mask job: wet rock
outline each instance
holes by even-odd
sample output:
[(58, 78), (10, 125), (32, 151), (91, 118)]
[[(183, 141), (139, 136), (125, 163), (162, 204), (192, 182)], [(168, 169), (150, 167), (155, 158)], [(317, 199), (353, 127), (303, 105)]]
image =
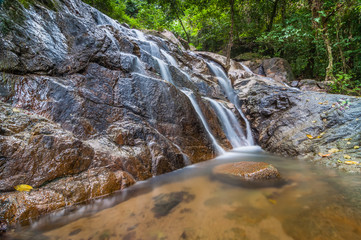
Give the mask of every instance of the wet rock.
[[(288, 87), (275, 81), (257, 77), (243, 79), (238, 79), (234, 87), (239, 90), (238, 95), (242, 103), (243, 108), (255, 131), (256, 138), (263, 149), (285, 156), (291, 156), (305, 158), (320, 164), (342, 169), (347, 171), (360, 172), (361, 168), (357, 163), (361, 157), (361, 153), (357, 147), (360, 145), (361, 127), (361, 99), (348, 96), (308, 91), (301, 91), (297, 89)], [(347, 110), (339, 104), (344, 100), (348, 101)], [(347, 160), (356, 161), (356, 164), (347, 164)]]
[(264, 69), (266, 78), (267, 77), (272, 78), (277, 81), (280, 82), (287, 82), (285, 83), (291, 82), (294, 80), (294, 76), (291, 67), (287, 61), (287, 60), (280, 58), (273, 58), (269, 59), (263, 59), (247, 61), (241, 62), (249, 68), (255, 73), (258, 73), (259, 67), (262, 65)]
[(0, 219), (0, 237), (2, 233), (6, 232), (8, 228), (7, 224), (4, 219)]
[(154, 216), (157, 218), (163, 217), (167, 215), (177, 206), (182, 202), (188, 203), (189, 202), (195, 199), (195, 195), (189, 193), (184, 191), (180, 191), (182, 192), (173, 192), (165, 194), (161, 194), (153, 198), (154, 202), (154, 206), (152, 209), (153, 213), (154, 211)]
[(238, 162), (234, 163), (222, 164), (213, 168), (212, 173), (215, 178), (219, 179), (228, 183), (234, 184), (246, 187), (261, 187), (276, 186), (284, 183), (277, 169), (272, 165), (267, 163), (261, 162)]
[(300, 90), (307, 91), (324, 92), (326, 92), (328, 87), (325, 83), (310, 79), (299, 80), (297, 87), (301, 88), (300, 89)]

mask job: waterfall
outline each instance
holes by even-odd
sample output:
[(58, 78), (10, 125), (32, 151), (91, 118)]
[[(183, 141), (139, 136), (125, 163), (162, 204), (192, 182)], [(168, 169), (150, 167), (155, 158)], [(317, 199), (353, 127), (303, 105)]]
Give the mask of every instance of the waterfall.
[(235, 106), (237, 110), (246, 124), (247, 140), (247, 145), (254, 145), (254, 142), (251, 130), (250, 124), (245, 116), (241, 110), (241, 109), (237, 95), (234, 90), (229, 79), (222, 68), (214, 63), (212, 62), (208, 62), (207, 64), (210, 69), (213, 73), (218, 79), (221, 86), (227, 97)]
[(162, 60), (156, 57), (153, 57), (157, 62), (160, 69), (160, 73), (163, 79), (174, 85), (174, 83), (172, 79), (171, 72), (170, 74), (169, 66)]
[[(224, 91), (228, 99), (233, 103), (243, 119), (245, 121), (247, 129), (247, 138), (245, 135), (237, 120), (237, 119), (233, 112), (218, 102), (210, 98), (206, 98), (210, 103), (216, 114), (220, 122), (225, 133), (233, 148), (237, 148), (243, 146), (248, 146), (253, 145), (253, 140), (249, 123), (240, 109), (238, 98), (233, 89), (227, 76), (223, 70), (214, 63), (211, 62), (207, 65), (218, 79), (221, 87)], [(182, 88), (175, 85), (169, 68), (169, 64), (175, 67), (191, 81), (190, 75), (180, 69), (176, 60), (164, 50), (159, 48), (155, 42), (146, 39), (144, 33), (134, 29), (133, 32), (141, 43), (140, 46), (142, 49), (150, 54), (157, 64), (159, 68), (159, 72), (162, 78), (176, 87), (186, 95), (189, 99), (204, 127), (217, 153), (220, 154), (226, 153), (220, 145), (212, 133), (207, 121), (200, 108), (193, 91), (187, 88)]]
[(243, 132), (235, 116), (232, 111), (227, 108), (222, 104), (217, 101), (214, 100), (209, 98), (204, 98), (210, 102), (213, 108), (216, 112), (223, 129), (228, 139), (233, 147), (233, 148), (237, 148), (242, 146), (247, 145), (247, 140), (246, 140)]
[(182, 92), (188, 97), (192, 104), (199, 117), (203, 124), (203, 125), (215, 148), (217, 153), (219, 154), (223, 154), (225, 153), (224, 149), (220, 146), (215, 138), (211, 132), (208, 124), (202, 112), (194, 95), (192, 91), (184, 89), (181, 89)]
[(178, 69), (178, 64), (174, 58), (172, 56), (162, 49), (161, 48), (161, 52), (165, 57), (169, 63), (170, 64), (173, 66), (177, 67)]

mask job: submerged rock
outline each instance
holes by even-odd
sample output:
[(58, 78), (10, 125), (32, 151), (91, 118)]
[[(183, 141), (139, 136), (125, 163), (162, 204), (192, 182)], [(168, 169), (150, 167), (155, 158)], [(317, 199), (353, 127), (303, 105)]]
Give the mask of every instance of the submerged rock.
[(279, 171), (272, 165), (267, 163), (261, 162), (241, 162), (222, 164), (217, 166), (212, 170), (213, 176), (221, 180), (229, 183), (238, 185), (246, 187), (262, 187), (275, 186), (284, 183), (284, 181), (281, 177)]
[(189, 202), (195, 199), (195, 195), (189, 193), (184, 191), (180, 191), (182, 192), (174, 192), (163, 194), (161, 194), (153, 198), (154, 202), (154, 206), (152, 209), (153, 213), (154, 211), (154, 216), (157, 218), (163, 217), (169, 214), (173, 208), (174, 208), (182, 202), (188, 203)]

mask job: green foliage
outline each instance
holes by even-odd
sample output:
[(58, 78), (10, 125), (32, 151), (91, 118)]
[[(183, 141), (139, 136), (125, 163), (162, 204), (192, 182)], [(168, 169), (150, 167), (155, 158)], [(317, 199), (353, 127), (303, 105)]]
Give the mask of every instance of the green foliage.
[(340, 72), (336, 74), (336, 78), (334, 82), (330, 83), (331, 92), (334, 93), (342, 94), (355, 95), (360, 95), (361, 91), (361, 81), (352, 81), (353, 77), (352, 75), (346, 73)]
[(112, 18), (122, 22), (127, 18), (125, 15), (125, 10), (126, 6), (123, 2), (116, 0), (84, 0), (84, 2), (96, 8), (100, 11)]

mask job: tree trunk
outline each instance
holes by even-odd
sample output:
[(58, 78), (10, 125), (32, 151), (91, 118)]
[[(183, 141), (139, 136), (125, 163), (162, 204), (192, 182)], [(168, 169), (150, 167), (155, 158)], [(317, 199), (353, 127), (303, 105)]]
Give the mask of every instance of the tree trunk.
[(234, 22), (234, 0), (229, 0), (231, 11), (231, 25), (229, 41), (227, 48), (227, 52), (226, 54), (227, 58), (226, 63), (226, 71), (228, 72), (230, 68), (231, 64), (230, 63), (231, 51), (233, 44), (233, 40)]
[[(328, 61), (328, 65), (326, 69), (326, 75), (325, 80), (328, 81), (333, 81), (335, 78), (333, 74), (333, 60), (332, 47), (329, 36), (328, 29), (327, 24), (328, 26), (328, 17), (322, 16), (320, 16), (320, 11), (322, 10), (323, 6), (323, 1), (319, 0), (308, 0), (308, 2), (312, 15), (312, 25), (316, 32), (320, 32), (322, 38), (324, 42), (327, 52)], [(320, 20), (316, 21), (317, 18), (320, 18)]]
[(272, 30), (274, 19), (276, 15), (277, 11), (277, 8), (279, 0), (275, 0), (272, 13), (271, 14), (270, 22), (269, 23), (267, 27), (267, 32), (270, 32)]
[(179, 15), (179, 12), (182, 11), (179, 7), (177, 3), (178, 2), (173, 1), (174, 7), (175, 7), (175, 11), (177, 16), (177, 18), (180, 23), (185, 34), (186, 34), (187, 42), (190, 43), (190, 38), (188, 33), (185, 28), (181, 19)]
[(342, 69), (344, 73), (347, 73), (348, 67), (346, 63), (346, 58), (345, 60), (344, 54), (342, 48), (340, 44), (340, 39), (339, 34), (340, 28), (340, 24), (339, 22), (336, 28), (336, 38), (338, 43), (338, 47), (340, 55), (340, 56), (342, 63)]
[(326, 75), (325, 80), (328, 81), (333, 81), (335, 78), (333, 74), (333, 60), (332, 47), (330, 41), (327, 27), (325, 25), (325, 27), (322, 32), (322, 37), (326, 46), (328, 59), (328, 65), (326, 69)]

